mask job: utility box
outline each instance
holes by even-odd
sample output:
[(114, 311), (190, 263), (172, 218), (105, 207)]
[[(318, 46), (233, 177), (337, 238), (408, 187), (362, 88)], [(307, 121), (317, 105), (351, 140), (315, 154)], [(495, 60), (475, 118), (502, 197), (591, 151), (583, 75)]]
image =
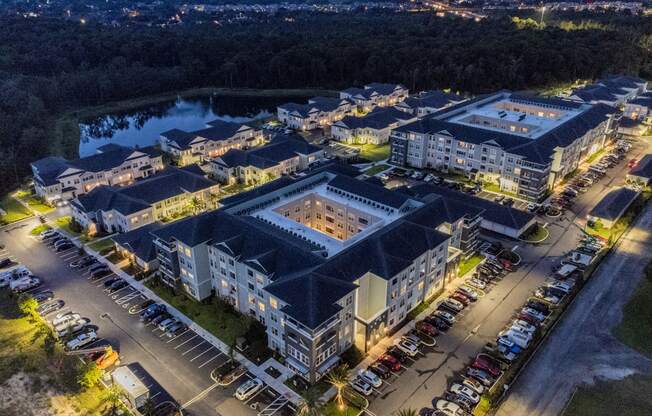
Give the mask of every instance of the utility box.
[(137, 409), (144, 406), (149, 397), (149, 390), (128, 367), (124, 366), (115, 369), (111, 375), (113, 383), (121, 387), (123, 390), (128, 400), (133, 407)]

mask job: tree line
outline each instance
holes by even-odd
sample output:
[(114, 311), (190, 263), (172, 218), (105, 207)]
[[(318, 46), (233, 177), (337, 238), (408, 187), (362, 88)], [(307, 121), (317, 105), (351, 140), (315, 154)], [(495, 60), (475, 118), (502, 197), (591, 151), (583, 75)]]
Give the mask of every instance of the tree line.
[[(204, 86), (222, 87), (281, 88), (321, 87), (335, 89), (374, 81), (403, 83), (413, 91), (430, 88), (444, 88), (472, 93), (481, 93), (503, 88), (521, 90), (574, 80), (598, 77), (608, 72), (622, 72), (649, 77), (652, 19), (633, 16), (581, 16), (584, 23), (573, 25), (568, 23), (531, 27), (516, 24), (509, 16), (490, 18), (479, 22), (457, 18), (439, 18), (430, 13), (399, 13), (375, 11), (344, 14), (283, 13), (242, 23), (219, 25), (212, 23), (172, 27), (116, 27), (77, 23), (58, 19), (29, 19), (11, 16), (0, 18), (0, 167), (2, 191), (8, 189), (29, 172), (29, 162), (53, 152), (73, 157), (78, 145), (68, 139), (75, 126), (55, 123), (64, 111), (159, 93)], [(593, 19), (600, 24), (588, 24), (586, 19)]]

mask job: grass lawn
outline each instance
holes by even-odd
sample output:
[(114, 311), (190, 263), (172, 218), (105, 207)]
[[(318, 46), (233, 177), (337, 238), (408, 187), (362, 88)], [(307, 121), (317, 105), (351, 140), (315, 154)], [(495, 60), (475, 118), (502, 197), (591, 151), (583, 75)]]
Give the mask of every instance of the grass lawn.
[(363, 172), (365, 174), (371, 176), (375, 175), (390, 168), (390, 166), (385, 164), (379, 164), (368, 169)]
[[(105, 406), (101, 401), (102, 392), (98, 386), (83, 391), (78, 387), (76, 379), (81, 362), (74, 356), (64, 356), (61, 346), (55, 346), (50, 355), (45, 351), (46, 337), (44, 332), (40, 331), (37, 323), (19, 313), (15, 299), (11, 298), (7, 292), (0, 292), (0, 383), (18, 374), (25, 374), (29, 391), (19, 391), (14, 393), (15, 397), (14, 403), (0, 403), (0, 414), (26, 414), (26, 408), (36, 410), (34, 414), (72, 414), (73, 409), (78, 415), (101, 415)], [(50, 407), (50, 401), (46, 398), (52, 398), (56, 408)], [(56, 393), (49, 392), (45, 387), (52, 388)], [(20, 394), (28, 396), (21, 399)], [(11, 394), (8, 389), (5, 394)], [(55, 366), (55, 361), (60, 366)]]
[(31, 235), (37, 235), (44, 231), (51, 229), (52, 228), (48, 225), (46, 224), (42, 224), (32, 229), (30, 232)]
[(620, 324), (613, 331), (615, 336), (625, 344), (652, 358), (652, 338), (650, 335), (652, 331), (652, 298), (652, 261), (646, 266), (646, 276), (641, 282), (637, 290), (623, 309), (623, 318)]
[(483, 190), (508, 196), (514, 198), (520, 198), (516, 193), (505, 191), (500, 189), (500, 185), (492, 182), (484, 182), (482, 185)]
[(71, 227), (71, 224), (72, 220), (71, 216), (63, 216), (56, 219), (54, 223), (58, 226), (57, 227), (62, 229), (68, 233), (74, 236), (78, 236), (82, 233), (74, 231)]
[(88, 244), (89, 248), (96, 251), (101, 254), (106, 254), (113, 249), (115, 244), (114, 243), (110, 238), (104, 238), (104, 239)]
[(7, 213), (0, 218), (0, 222), (5, 223), (10, 223), (22, 220), (23, 219), (31, 217), (32, 213), (26, 208), (17, 200), (10, 196), (6, 196), (0, 200), (0, 207)]
[(605, 151), (605, 148), (601, 148), (601, 149), (595, 152), (590, 156), (587, 158), (585, 162), (587, 163), (591, 163), (603, 155)]
[(33, 197), (28, 197), (25, 201), (30, 207), (32, 209), (36, 211), (41, 214), (46, 214), (51, 212), (55, 210), (55, 208), (45, 204), (38, 199)]
[(351, 144), (345, 146), (356, 148), (360, 150), (359, 157), (369, 160), (373, 162), (384, 160), (388, 158), (390, 153), (390, 145), (388, 144), (383, 145), (365, 144)]
[(538, 224), (536, 224), (524, 233), (521, 239), (525, 241), (534, 242), (540, 242), (546, 239), (549, 235), (549, 231), (545, 228)]
[(169, 287), (165, 286), (156, 279), (150, 279), (145, 285), (166, 301), (206, 330), (214, 335), (228, 345), (235, 345), (236, 338), (245, 337), (251, 346), (243, 353), (255, 363), (261, 363), (272, 355), (267, 348), (267, 339), (264, 328), (258, 321), (238, 312), (229, 305), (219, 299), (213, 298), (206, 302), (198, 302), (181, 293), (175, 294)]
[(251, 186), (241, 183), (237, 183), (221, 188), (222, 192), (228, 195), (239, 194), (237, 193), (243, 192), (251, 188)]
[(607, 240), (609, 239), (612, 233), (612, 230), (616, 228), (617, 224), (616, 224), (610, 229), (605, 228), (601, 223), (602, 222), (597, 221), (593, 227), (589, 226), (586, 227), (586, 232), (591, 235), (598, 236), (599, 236)]
[(478, 265), (485, 257), (478, 254), (476, 254), (471, 257), (465, 260), (461, 261), (458, 267), (458, 276), (462, 277), (472, 269)]
[(650, 415), (652, 407), (652, 376), (633, 375), (621, 380), (611, 381), (600, 381), (592, 386), (586, 386), (579, 388), (566, 409), (562, 416), (635, 416)]

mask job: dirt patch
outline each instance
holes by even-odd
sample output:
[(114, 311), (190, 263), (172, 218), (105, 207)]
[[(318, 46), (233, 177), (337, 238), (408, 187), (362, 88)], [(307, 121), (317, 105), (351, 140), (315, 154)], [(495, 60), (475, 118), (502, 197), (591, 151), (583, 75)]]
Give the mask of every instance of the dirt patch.
[(20, 372), (11, 377), (0, 385), (0, 413), (4, 416), (49, 416), (53, 415), (64, 416), (75, 416), (82, 415), (75, 408), (74, 404), (69, 399), (62, 395), (58, 394), (49, 387), (50, 383), (47, 379)]

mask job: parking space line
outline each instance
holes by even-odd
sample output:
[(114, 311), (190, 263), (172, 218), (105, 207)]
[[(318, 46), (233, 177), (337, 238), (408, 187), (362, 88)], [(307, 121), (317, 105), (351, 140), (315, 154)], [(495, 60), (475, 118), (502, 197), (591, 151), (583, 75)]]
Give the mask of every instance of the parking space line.
[(118, 291), (110, 292), (109, 294), (114, 300), (118, 298), (118, 293), (126, 289), (134, 289), (130, 286), (128, 285), (124, 287), (117, 290)]
[(177, 349), (198, 336), (196, 333), (194, 336), (180, 344), (173, 348), (176, 349)]
[(165, 342), (168, 343), (169, 343), (173, 341), (187, 333), (189, 330), (190, 329), (186, 329), (186, 330), (182, 332), (183, 333), (177, 335), (171, 339)]
[(212, 361), (216, 358), (222, 355), (223, 354), (219, 353), (217, 354), (209, 359), (210, 360), (205, 361), (205, 362), (198, 366), (198, 368), (202, 368), (203, 367)]
[(268, 386), (266, 385), (262, 388), (251, 397), (243, 403), (248, 404), (252, 401), (250, 400), (252, 400), (256, 397), (262, 392), (267, 389)]
[(188, 350), (181, 354), (184, 356), (191, 351), (195, 349), (207, 341), (203, 340), (198, 344), (194, 346)]
[(193, 358), (189, 361), (191, 362), (195, 361), (195, 360), (209, 351), (214, 348), (211, 345), (209, 348)]

